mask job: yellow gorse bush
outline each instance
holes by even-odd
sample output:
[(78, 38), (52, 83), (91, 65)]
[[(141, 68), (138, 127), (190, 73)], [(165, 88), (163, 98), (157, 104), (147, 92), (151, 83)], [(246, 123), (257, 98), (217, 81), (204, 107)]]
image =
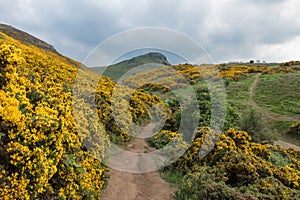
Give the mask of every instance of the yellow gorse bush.
[[(156, 90), (160, 90), (164, 92), (180, 88), (186, 88), (188, 85), (196, 83), (198, 79), (210, 79), (212, 80), (222, 78), (233, 80), (238, 80), (244, 77), (248, 77), (250, 73), (261, 73), (266, 74), (281, 73), (285, 73), (296, 72), (291, 67), (281, 64), (277, 67), (269, 67), (261, 65), (230, 64), (228, 65), (224, 64), (220, 64), (214, 65), (208, 64), (194, 65), (185, 63), (187, 64), (181, 64), (170, 66), (163, 66), (159, 68), (149, 70), (132, 75), (128, 78), (125, 78), (122, 82), (126, 85), (133, 87), (139, 86), (147, 90), (150, 89), (154, 91)], [(299, 63), (296, 60), (295, 63)]]
[[(78, 199), (99, 199), (103, 188), (106, 184), (108, 168), (102, 163), (110, 160), (105, 156), (105, 152), (110, 146), (109, 135), (117, 135), (123, 141), (129, 141), (133, 122), (139, 122), (149, 119), (149, 107), (156, 104), (163, 104), (160, 98), (124, 87), (115, 94), (116, 98), (111, 98), (114, 92), (115, 84), (109, 78), (97, 76), (88, 72), (85, 67), (74, 61), (60, 55), (40, 49), (34, 46), (23, 44), (5, 35), (0, 33), (0, 141), (0, 196), (6, 199), (41, 199), (45, 198)], [(95, 96), (91, 97), (83, 94), (77, 99), (72, 99), (72, 94), (77, 88), (73, 88), (78, 71), (83, 75), (81, 82), (77, 87), (81, 87), (89, 94), (94, 91)], [(88, 104), (92, 99), (96, 105), (96, 117), (94, 112)], [(114, 118), (113, 110), (122, 116), (117, 123)], [(118, 99), (120, 95), (128, 94), (128, 101)], [(125, 104), (129, 104), (127, 112), (121, 109)], [(74, 114), (80, 119), (75, 121)], [(90, 80), (93, 80), (96, 86), (92, 85)]]
[(292, 124), (289, 129), (288, 132), (288, 134), (293, 135), (291, 136), (299, 137), (300, 133), (300, 121), (297, 122)]
[[(277, 146), (266, 144), (260, 144), (252, 142), (252, 139), (247, 132), (231, 129), (226, 132), (219, 135), (213, 130), (206, 127), (202, 127), (197, 130), (191, 145), (181, 157), (170, 166), (166, 168), (170, 170), (178, 170), (185, 173), (185, 180), (180, 190), (188, 192), (192, 188), (196, 189), (205, 185), (214, 180), (215, 181), (208, 190), (212, 189), (220, 184), (232, 191), (236, 189), (247, 190), (248, 194), (261, 195), (273, 195), (285, 199), (297, 196), (299, 190), (300, 176), (300, 153), (291, 149), (283, 149)], [(160, 141), (170, 141), (176, 137), (176, 133), (168, 131), (161, 131), (153, 138), (161, 137)], [(279, 163), (280, 159), (286, 159), (285, 163)], [(192, 185), (197, 183), (201, 185)], [(219, 193), (216, 190), (216, 195)]]

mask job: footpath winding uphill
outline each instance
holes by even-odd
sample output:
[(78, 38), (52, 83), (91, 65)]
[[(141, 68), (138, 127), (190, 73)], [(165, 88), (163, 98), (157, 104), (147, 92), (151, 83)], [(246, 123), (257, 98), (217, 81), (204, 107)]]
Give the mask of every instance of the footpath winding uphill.
[[(102, 199), (107, 200), (172, 200), (172, 195), (170, 185), (163, 180), (160, 175), (158, 171), (143, 173), (130, 173), (111, 169), (110, 173), (110, 177), (108, 185), (103, 194)], [(150, 123), (142, 129), (139, 135), (140, 138), (136, 137), (130, 144), (128, 144), (125, 150), (128, 152), (132, 152), (138, 154), (147, 154), (144, 152), (151, 152), (156, 150), (148, 146), (144, 138), (146, 135), (151, 135), (155, 124)], [(136, 166), (143, 168), (144, 167), (151, 167), (152, 163), (148, 159), (141, 160), (137, 159), (133, 159), (129, 162), (136, 162)], [(146, 169), (141, 169), (141, 171), (149, 171)], [(117, 155), (121, 157), (124, 155)], [(144, 163), (137, 163), (142, 162)], [(126, 163), (123, 164), (126, 165)]]
[[(298, 119), (292, 116), (285, 116), (275, 113), (273, 113), (264, 108), (259, 106), (254, 100), (253, 98), (257, 84), (261, 75), (260, 73), (259, 73), (255, 75), (255, 79), (251, 85), (249, 91), (250, 96), (248, 104), (250, 105), (258, 110), (266, 120), (273, 120), (292, 121), (297, 121)], [(296, 151), (300, 151), (300, 147), (290, 143), (287, 141), (291, 139), (289, 138), (284, 138), (285, 141), (280, 140), (276, 141), (274, 141), (274, 145), (277, 145), (283, 148), (292, 148), (296, 150)]]
[(261, 75), (261, 73), (257, 73), (255, 76), (255, 79), (251, 85), (249, 91), (250, 96), (248, 104), (255, 108), (262, 114), (264, 118), (272, 120), (290, 121), (298, 121), (298, 118), (293, 116), (286, 116), (271, 112), (268, 110), (262, 107), (261, 107), (254, 101), (253, 96), (254, 96), (256, 87), (259, 81), (259, 79)]

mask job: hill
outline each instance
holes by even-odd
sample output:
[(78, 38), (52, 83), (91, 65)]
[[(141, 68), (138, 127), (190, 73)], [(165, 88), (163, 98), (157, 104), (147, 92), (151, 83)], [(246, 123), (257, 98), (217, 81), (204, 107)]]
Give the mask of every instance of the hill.
[(0, 32), (1, 32), (15, 39), (24, 43), (33, 45), (40, 48), (56, 53), (58, 53), (56, 49), (51, 45), (29, 34), (25, 32), (15, 28), (9, 25), (3, 24), (0, 23)]
[(151, 52), (146, 54), (135, 57), (128, 60), (125, 60), (121, 62), (108, 66), (107, 68), (103, 67), (99, 67), (91, 68), (94, 70), (100, 73), (113, 79), (113, 80), (117, 80), (124, 74), (134, 68), (141, 65), (153, 63), (158, 64), (166, 65), (171, 65), (165, 56), (160, 53), (156, 52)]

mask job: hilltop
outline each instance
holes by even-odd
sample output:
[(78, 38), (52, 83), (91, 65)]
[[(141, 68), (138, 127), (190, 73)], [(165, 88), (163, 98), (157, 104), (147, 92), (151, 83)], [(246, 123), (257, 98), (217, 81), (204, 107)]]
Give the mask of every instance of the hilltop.
[(56, 53), (58, 53), (56, 49), (51, 45), (29, 34), (25, 32), (15, 28), (9, 25), (3, 24), (0, 23), (0, 32), (1, 32), (15, 39), (24, 43), (33, 45), (40, 48)]
[(100, 73), (113, 79), (113, 80), (117, 80), (125, 73), (138, 66), (146, 64), (156, 64), (167, 65), (165, 66), (171, 65), (167, 59), (163, 54), (156, 52), (152, 52), (142, 55), (126, 60), (120, 62), (109, 66), (107, 68), (103, 67), (99, 67), (91, 68), (94, 70)]

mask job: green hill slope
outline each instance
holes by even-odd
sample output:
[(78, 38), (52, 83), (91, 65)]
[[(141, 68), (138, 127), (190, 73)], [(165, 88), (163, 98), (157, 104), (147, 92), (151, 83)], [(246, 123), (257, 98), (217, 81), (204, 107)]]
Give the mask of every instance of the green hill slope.
[(146, 54), (132, 58), (128, 60), (125, 60), (116, 64), (108, 66), (107, 68), (105, 67), (99, 67), (91, 68), (94, 70), (100, 73), (113, 79), (114, 80), (118, 80), (124, 74), (130, 70), (136, 67), (141, 65), (155, 63), (155, 64), (170, 65), (170, 64), (165, 56), (159, 53), (155, 52), (151, 52)]

